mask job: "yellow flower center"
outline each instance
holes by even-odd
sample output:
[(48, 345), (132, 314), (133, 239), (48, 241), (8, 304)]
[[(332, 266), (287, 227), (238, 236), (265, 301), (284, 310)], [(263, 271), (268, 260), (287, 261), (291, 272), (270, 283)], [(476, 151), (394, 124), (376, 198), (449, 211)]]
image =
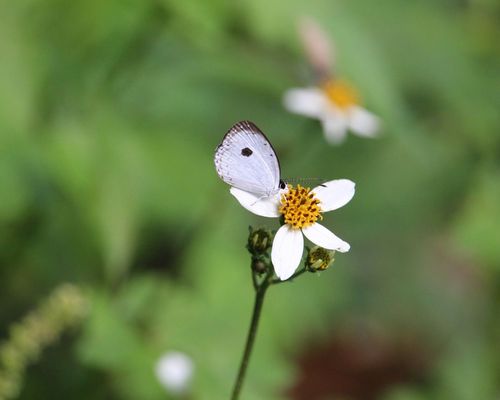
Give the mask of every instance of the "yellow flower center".
[(309, 226), (316, 222), (318, 219), (322, 219), (321, 210), (319, 205), (320, 201), (315, 197), (314, 193), (310, 191), (310, 188), (305, 188), (298, 184), (295, 189), (292, 185), (289, 185), (287, 193), (282, 194), (281, 201), (281, 206), (279, 207), (279, 211), (284, 217), (284, 222), (292, 227), (292, 228), (297, 229)]
[(330, 101), (336, 106), (344, 110), (354, 105), (359, 104), (359, 99), (357, 94), (353, 87), (342, 81), (336, 80), (328, 80), (323, 84), (322, 88), (325, 94)]

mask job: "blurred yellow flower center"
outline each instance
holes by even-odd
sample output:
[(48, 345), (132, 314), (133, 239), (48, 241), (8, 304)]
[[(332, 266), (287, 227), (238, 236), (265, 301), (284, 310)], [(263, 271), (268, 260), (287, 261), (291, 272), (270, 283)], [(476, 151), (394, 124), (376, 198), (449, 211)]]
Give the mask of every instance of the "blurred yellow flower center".
[(323, 84), (322, 88), (325, 94), (330, 101), (336, 106), (342, 109), (346, 109), (357, 104), (359, 99), (355, 90), (350, 86), (344, 82), (336, 80), (329, 80)]
[(292, 228), (297, 229), (309, 226), (316, 222), (317, 220), (322, 218), (320, 211), (319, 201), (310, 190), (310, 188), (305, 188), (298, 184), (295, 188), (290, 184), (288, 187), (288, 192), (283, 194), (281, 198), (281, 206), (279, 207), (279, 211), (284, 217), (284, 222), (292, 227)]

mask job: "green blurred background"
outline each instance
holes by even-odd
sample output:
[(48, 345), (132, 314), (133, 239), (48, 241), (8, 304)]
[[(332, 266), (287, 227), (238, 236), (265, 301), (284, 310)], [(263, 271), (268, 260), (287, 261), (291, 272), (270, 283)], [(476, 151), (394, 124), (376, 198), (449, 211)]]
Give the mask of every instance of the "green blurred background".
[[(349, 178), (357, 183), (357, 193), (350, 205), (325, 217), (325, 224), (353, 246), (349, 253), (337, 255), (335, 265), (319, 276), (310, 274), (269, 291), (242, 399), (373, 399), (396, 400), (439, 399), (498, 399), (500, 395), (500, 46), (500, 4), (494, 0), (265, 1), (179, 0), (72, 0), (1, 0), (0, 17), (0, 340), (8, 340), (10, 328), (65, 281), (79, 285), (91, 305), (87, 319), (49, 348), (27, 369), (19, 399), (173, 399), (158, 383), (152, 369), (163, 352), (176, 349), (187, 353), (197, 366), (192, 388), (192, 399), (228, 399), (242, 351), (253, 300), (246, 241), (248, 224), (277, 228), (277, 221), (257, 218), (239, 206), (213, 168), (213, 151), (228, 128), (237, 120), (251, 119), (268, 135), (280, 157), (283, 177)], [(339, 73), (357, 87), (369, 109), (381, 116), (384, 125), (380, 139), (364, 140), (351, 135), (342, 147), (330, 147), (324, 141), (319, 122), (286, 113), (280, 102), (285, 89), (311, 84), (311, 74), (297, 36), (297, 20), (304, 15), (315, 17), (336, 43)]]

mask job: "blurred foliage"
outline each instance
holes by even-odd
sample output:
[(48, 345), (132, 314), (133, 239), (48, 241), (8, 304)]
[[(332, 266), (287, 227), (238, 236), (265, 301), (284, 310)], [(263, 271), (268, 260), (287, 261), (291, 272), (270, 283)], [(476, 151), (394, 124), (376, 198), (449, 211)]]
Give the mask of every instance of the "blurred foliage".
[[(239, 119), (251, 119), (268, 134), (280, 157), (283, 177), (350, 178), (358, 184), (353, 204), (326, 217), (325, 223), (353, 246), (349, 254), (336, 256), (335, 265), (317, 277), (310, 275), (270, 290), (244, 391), (244, 399), (282, 398), (302, 374), (301, 355), (339, 331), (363, 338), (365, 330), (392, 343), (411, 336), (429, 357), (422, 379), (388, 384), (375, 397), (394, 400), (431, 399), (492, 399), (500, 396), (500, 322), (497, 315), (500, 302), (500, 92), (498, 82), (500, 63), (500, 4), (493, 0), (452, 0), (408, 2), (400, 0), (307, 1), (219, 0), (99, 1), (24, 0), (0, 3), (0, 296), (0, 338), (8, 338), (8, 327), (63, 281), (85, 286), (92, 308), (80, 335), (63, 340), (28, 370), (20, 398), (169, 399), (153, 375), (154, 362), (167, 350), (179, 350), (191, 355), (197, 367), (192, 396), (197, 399), (227, 398), (242, 350), (252, 302), (249, 260), (245, 247), (248, 224), (258, 222), (275, 229), (276, 221), (258, 219), (239, 207), (213, 169), (213, 150), (227, 129)], [(327, 147), (318, 123), (285, 113), (280, 98), (287, 88), (309, 84), (311, 76), (296, 34), (296, 22), (301, 15), (314, 16), (334, 38), (339, 72), (355, 84), (369, 109), (379, 114), (385, 123), (381, 138), (373, 141), (351, 137), (343, 147)], [(318, 398), (336, 398), (335, 386)], [(369, 335), (364, 340), (367, 349), (377, 350)], [(323, 381), (336, 372), (324, 369)]]
[(9, 340), (0, 345), (0, 399), (5, 400), (17, 397), (21, 389), (23, 376), (28, 365), (39, 358), (43, 349), (59, 339), (64, 331), (80, 323), (84, 317), (87, 309), (84, 297), (77, 287), (68, 284), (64, 284), (56, 289), (47, 300), (34, 311), (30, 312), (21, 322), (11, 326)]

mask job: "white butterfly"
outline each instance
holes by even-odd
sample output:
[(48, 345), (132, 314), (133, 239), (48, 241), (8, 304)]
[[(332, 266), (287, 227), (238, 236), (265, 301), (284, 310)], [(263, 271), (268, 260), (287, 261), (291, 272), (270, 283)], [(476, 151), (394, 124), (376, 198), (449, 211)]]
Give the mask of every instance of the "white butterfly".
[(285, 188), (284, 182), (280, 180), (280, 168), (279, 161), (271, 144), (264, 134), (256, 125), (249, 121), (239, 121), (226, 134), (221, 143), (216, 149), (214, 159), (217, 172), (223, 181), (234, 187), (262, 197), (267, 197), (277, 194), (279, 190)]

